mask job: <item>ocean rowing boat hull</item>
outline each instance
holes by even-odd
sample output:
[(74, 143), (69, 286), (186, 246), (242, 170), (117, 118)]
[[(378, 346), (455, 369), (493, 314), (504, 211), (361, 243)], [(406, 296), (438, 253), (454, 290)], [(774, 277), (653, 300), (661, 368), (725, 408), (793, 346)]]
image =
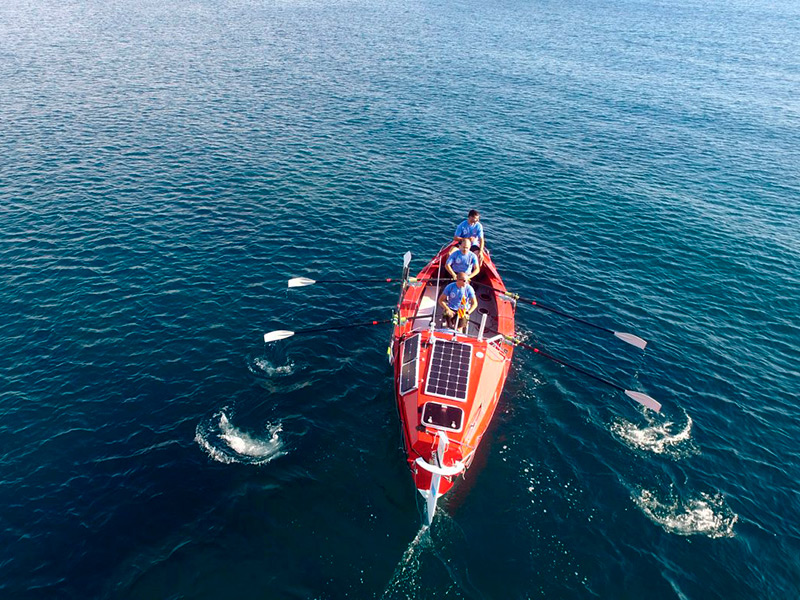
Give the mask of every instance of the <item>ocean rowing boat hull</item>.
[(473, 286), (478, 298), (478, 307), (471, 317), (466, 334), (457, 334), (452, 330), (442, 329), (441, 310), (436, 304), (440, 291), (451, 281), (443, 265), (455, 245), (448, 245), (409, 283), (404, 285), (399, 306), (399, 323), (394, 327), (390, 358), (394, 367), (395, 391), (408, 465), (416, 487), (426, 501), (426, 521), (432, 520), (438, 498), (449, 491), (457, 479), (470, 465), (494, 414), (509, 371), (513, 349), (502, 336), (514, 336), (514, 301), (501, 293), (505, 288), (491, 258), (487, 255)]

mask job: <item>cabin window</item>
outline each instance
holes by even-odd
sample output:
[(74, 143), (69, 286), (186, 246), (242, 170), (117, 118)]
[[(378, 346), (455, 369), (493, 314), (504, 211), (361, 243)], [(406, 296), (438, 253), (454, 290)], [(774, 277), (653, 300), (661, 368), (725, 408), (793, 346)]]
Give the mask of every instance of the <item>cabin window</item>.
[(399, 391), (401, 396), (413, 390), (417, 389), (419, 377), (419, 352), (420, 336), (417, 334), (410, 337), (404, 341), (402, 350)]
[(427, 402), (423, 408), (422, 421), (424, 425), (440, 429), (457, 432), (461, 431), (464, 413), (461, 408), (434, 402)]

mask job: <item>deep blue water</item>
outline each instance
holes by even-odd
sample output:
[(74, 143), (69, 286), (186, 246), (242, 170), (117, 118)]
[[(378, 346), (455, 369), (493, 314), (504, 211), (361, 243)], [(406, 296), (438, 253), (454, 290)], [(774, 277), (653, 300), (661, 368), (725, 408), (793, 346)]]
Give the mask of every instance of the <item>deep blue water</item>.
[[(790, 598), (800, 597), (800, 324), (800, 5), (790, 0), (636, 0), (397, 2), (378, 0), (6, 0), (0, 8), (0, 594), (4, 598)], [(422, 267), (472, 206), (481, 209), (489, 246), (509, 288), (607, 327), (636, 333), (651, 341), (644, 353), (580, 324), (520, 306), (520, 333), (553, 354), (662, 401), (662, 415), (648, 414), (611, 389), (520, 350), (481, 454), (429, 532), (424, 529), (403, 455), (386, 355), (387, 327), (303, 336), (264, 348), (264, 331), (387, 317), (398, 292), (394, 287), (319, 286), (286, 291), (288, 277), (397, 277), (406, 249)]]

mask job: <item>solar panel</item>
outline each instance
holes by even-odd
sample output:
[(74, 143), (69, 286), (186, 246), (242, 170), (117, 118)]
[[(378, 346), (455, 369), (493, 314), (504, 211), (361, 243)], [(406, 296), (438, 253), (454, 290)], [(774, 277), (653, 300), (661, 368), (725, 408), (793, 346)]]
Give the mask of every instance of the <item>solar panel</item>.
[(403, 345), (402, 366), (401, 365), (399, 392), (402, 395), (417, 388), (419, 360), (417, 360), (419, 352), (419, 342), (420, 338), (418, 334), (404, 341)]
[(419, 335), (414, 335), (404, 341), (403, 350), (403, 357), (402, 359), (404, 364), (413, 360), (417, 358), (419, 345)]
[(466, 400), (468, 386), (471, 356), (471, 346), (465, 343), (441, 340), (437, 339), (433, 346), (433, 354), (429, 368), (426, 386), (426, 394), (462, 401)]

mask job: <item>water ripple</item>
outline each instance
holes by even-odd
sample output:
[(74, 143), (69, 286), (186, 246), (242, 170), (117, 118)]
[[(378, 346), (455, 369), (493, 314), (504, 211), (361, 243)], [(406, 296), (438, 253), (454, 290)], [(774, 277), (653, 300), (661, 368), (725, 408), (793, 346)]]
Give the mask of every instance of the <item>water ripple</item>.
[(0, 588), (7, 597), (162, 597), (246, 595), (331, 598), (379, 596), (392, 576), (417, 528), (414, 494), (402, 451), (385, 353), (390, 327), (304, 335), (264, 349), (263, 332), (384, 318), (398, 298), (395, 286), (323, 286), (287, 291), (288, 277), (343, 278), (397, 277), (405, 250), (421, 268), (472, 206), (481, 209), (490, 249), (510, 289), (616, 331), (630, 331), (650, 341), (644, 354), (601, 332), (541, 311), (519, 308), (518, 326), (526, 339), (583, 368), (662, 401), (663, 414), (656, 418), (594, 381), (520, 351), (480, 455), (450, 502), (441, 555), (425, 550), (419, 571), (400, 572), (392, 592), (443, 597), (706, 597), (708, 580), (727, 598), (783, 597), (800, 582), (792, 557), (800, 553), (797, 395), (800, 286), (800, 107), (797, 102), (798, 4), (789, 2), (609, 2), (600, 13), (584, 2), (559, 3), (215, 2), (7, 2), (0, 3), (0, 357), (1, 502)]

